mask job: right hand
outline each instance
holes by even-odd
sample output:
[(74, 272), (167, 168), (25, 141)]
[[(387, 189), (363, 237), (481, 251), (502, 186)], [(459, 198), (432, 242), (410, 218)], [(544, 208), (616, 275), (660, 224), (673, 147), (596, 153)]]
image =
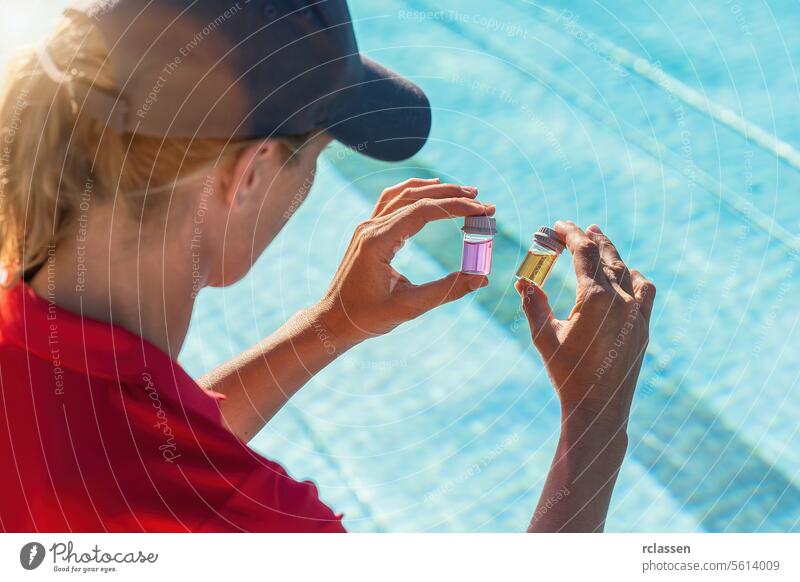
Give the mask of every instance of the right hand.
[(354, 344), (370, 337), (384, 334), (440, 305), (456, 300), (488, 284), (488, 277), (457, 272), (438, 280), (415, 285), (392, 267), (391, 262), (406, 240), (414, 236), (427, 224), (437, 220), (479, 215), (492, 215), (496, 207), (476, 201), (477, 189), (442, 183), (437, 179), (429, 180), (414, 178), (385, 190), (380, 197), (371, 218), (359, 225), (328, 292), (317, 308), (322, 312), (322, 318), (332, 334), (347, 345)]
[(649, 336), (649, 322), (656, 291), (655, 286), (636, 270), (628, 270), (615, 247), (596, 225), (592, 225), (585, 232), (573, 223), (558, 221), (554, 228), (572, 253), (577, 282), (576, 302), (567, 320), (556, 320), (542, 288), (523, 280), (516, 283), (523, 300), (523, 308), (530, 325), (534, 343), (543, 358), (550, 377), (558, 394), (566, 421), (571, 416), (579, 417), (593, 425), (598, 423), (618, 431), (625, 431), (635, 388)]

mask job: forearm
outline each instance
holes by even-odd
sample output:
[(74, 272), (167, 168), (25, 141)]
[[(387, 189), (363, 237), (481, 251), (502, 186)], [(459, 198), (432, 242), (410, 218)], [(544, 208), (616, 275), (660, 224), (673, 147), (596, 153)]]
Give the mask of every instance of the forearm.
[(231, 431), (245, 441), (251, 439), (307, 381), (339, 356), (356, 344), (358, 340), (342, 332), (318, 305), (296, 314), (283, 326), (273, 334), (237, 357), (221, 366), (199, 380), (201, 386), (224, 395), (221, 406), (224, 421)]
[(603, 532), (611, 496), (627, 445), (627, 437), (622, 423), (597, 422), (595, 413), (575, 410), (565, 410), (562, 416), (561, 434), (553, 462), (540, 499), (529, 526), (529, 532)]

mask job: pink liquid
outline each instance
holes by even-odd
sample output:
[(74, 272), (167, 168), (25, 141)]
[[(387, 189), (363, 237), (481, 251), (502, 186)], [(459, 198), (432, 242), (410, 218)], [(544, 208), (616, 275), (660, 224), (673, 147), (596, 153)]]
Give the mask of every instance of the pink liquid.
[(489, 240), (477, 242), (464, 241), (461, 272), (472, 274), (488, 275), (491, 271), (492, 256), (493, 240)]

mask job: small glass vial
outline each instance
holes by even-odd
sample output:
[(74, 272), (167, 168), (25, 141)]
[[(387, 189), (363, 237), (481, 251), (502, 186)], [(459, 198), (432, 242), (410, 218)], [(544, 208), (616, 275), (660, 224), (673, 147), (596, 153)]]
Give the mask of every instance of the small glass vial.
[(463, 244), (462, 264), (461, 271), (466, 274), (489, 275), (491, 271), (493, 244), (493, 239), (496, 232), (496, 219), (486, 216), (474, 216), (466, 218), (462, 229), (464, 233)]
[(532, 243), (525, 257), (516, 274), (517, 279), (524, 279), (536, 284), (542, 286), (550, 273), (558, 258), (565, 248), (564, 244), (553, 229), (546, 227), (542, 227), (534, 234)]

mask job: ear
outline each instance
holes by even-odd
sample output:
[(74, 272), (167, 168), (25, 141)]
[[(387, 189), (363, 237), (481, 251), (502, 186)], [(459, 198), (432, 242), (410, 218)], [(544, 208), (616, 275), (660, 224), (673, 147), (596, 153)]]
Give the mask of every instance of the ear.
[(264, 178), (263, 174), (267, 173), (269, 164), (264, 162), (278, 156), (280, 144), (272, 139), (250, 145), (242, 150), (226, 168), (222, 168), (221, 184), (224, 201), (229, 208), (240, 206), (263, 186)]

